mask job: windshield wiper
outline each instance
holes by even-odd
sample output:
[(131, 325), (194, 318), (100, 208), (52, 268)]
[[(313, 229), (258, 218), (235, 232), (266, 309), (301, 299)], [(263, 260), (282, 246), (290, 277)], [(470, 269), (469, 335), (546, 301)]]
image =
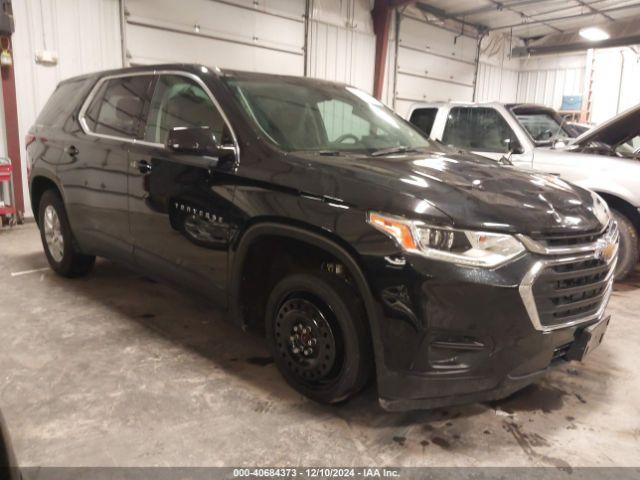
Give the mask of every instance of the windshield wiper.
[(376, 150), (369, 155), (376, 157), (400, 153), (416, 152), (420, 151), (416, 148), (403, 146), (396, 147), (392, 147)]
[(339, 151), (325, 150), (321, 150), (316, 152), (318, 153), (316, 154), (323, 156), (339, 156), (343, 154)]

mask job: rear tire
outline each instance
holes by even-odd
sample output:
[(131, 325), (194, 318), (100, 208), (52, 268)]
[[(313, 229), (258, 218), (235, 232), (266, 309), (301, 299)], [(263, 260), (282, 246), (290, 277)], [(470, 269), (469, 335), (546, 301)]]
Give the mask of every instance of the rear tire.
[(639, 255), (638, 234), (632, 222), (626, 216), (619, 212), (612, 209), (612, 214), (618, 225), (620, 236), (620, 242), (618, 260), (616, 265), (615, 276), (616, 281), (623, 280), (629, 273), (635, 269), (639, 259)]
[(278, 368), (288, 383), (295, 389), (309, 398), (322, 403), (335, 403), (345, 400), (362, 389), (370, 378), (373, 368), (370, 337), (364, 310), (356, 292), (340, 277), (324, 273), (314, 273), (289, 274), (278, 282), (272, 290), (267, 303), (265, 327), (268, 345)]
[(95, 256), (83, 255), (78, 249), (73, 237), (64, 205), (58, 193), (52, 190), (47, 190), (42, 195), (39, 206), (39, 222), (40, 232), (45, 254), (52, 269), (58, 274), (68, 278), (83, 276), (90, 272), (95, 262)]

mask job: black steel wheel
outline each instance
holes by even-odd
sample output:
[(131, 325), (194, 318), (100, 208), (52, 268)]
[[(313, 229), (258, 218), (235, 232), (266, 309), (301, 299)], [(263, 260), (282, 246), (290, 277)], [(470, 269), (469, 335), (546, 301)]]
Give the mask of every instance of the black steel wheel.
[(274, 329), (275, 342), (280, 356), (287, 364), (292, 373), (297, 376), (299, 381), (311, 386), (331, 381), (339, 370), (343, 359), (342, 345), (335, 338), (341, 339), (340, 331), (333, 332), (337, 327), (333, 314), (322, 301), (311, 296), (304, 292), (293, 292), (280, 306), (276, 315)]
[(358, 391), (366, 384), (372, 370), (372, 361), (369, 335), (366, 320), (356, 294), (343, 280), (331, 275), (322, 273), (292, 274), (284, 278), (273, 288), (268, 302), (266, 324), (267, 339), (277, 366), (290, 385), (308, 397), (324, 403), (334, 403), (344, 400)]

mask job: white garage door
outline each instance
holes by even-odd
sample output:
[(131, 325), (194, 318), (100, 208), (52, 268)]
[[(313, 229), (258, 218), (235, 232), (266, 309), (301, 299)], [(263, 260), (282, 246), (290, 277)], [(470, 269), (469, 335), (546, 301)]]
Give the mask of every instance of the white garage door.
[(252, 0), (160, 0), (125, 0), (125, 43), (129, 65), (171, 62), (193, 62), (226, 68), (296, 75), (304, 75), (304, 20), (305, 2), (298, 0), (262, 0), (257, 7)]
[(396, 109), (401, 115), (405, 114), (410, 104), (425, 101), (471, 101), (473, 97), (477, 48), (477, 41), (473, 38), (456, 33), (437, 26), (428, 24), (423, 20), (402, 14), (400, 26), (397, 64)]

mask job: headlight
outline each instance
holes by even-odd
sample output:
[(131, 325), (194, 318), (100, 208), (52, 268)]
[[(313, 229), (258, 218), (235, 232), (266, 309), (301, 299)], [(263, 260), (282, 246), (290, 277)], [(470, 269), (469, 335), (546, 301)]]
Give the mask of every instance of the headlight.
[(601, 196), (594, 192), (591, 192), (593, 200), (593, 212), (598, 220), (602, 225), (603, 227), (608, 225), (611, 219), (611, 215), (610, 210), (605, 200)]
[(457, 230), (427, 225), (420, 221), (413, 221), (398, 217), (369, 212), (368, 217), (369, 224), (393, 238), (404, 250), (422, 255), (429, 258), (464, 265), (477, 267), (494, 268), (516, 257), (525, 251), (523, 244), (511, 235), (487, 232)]

